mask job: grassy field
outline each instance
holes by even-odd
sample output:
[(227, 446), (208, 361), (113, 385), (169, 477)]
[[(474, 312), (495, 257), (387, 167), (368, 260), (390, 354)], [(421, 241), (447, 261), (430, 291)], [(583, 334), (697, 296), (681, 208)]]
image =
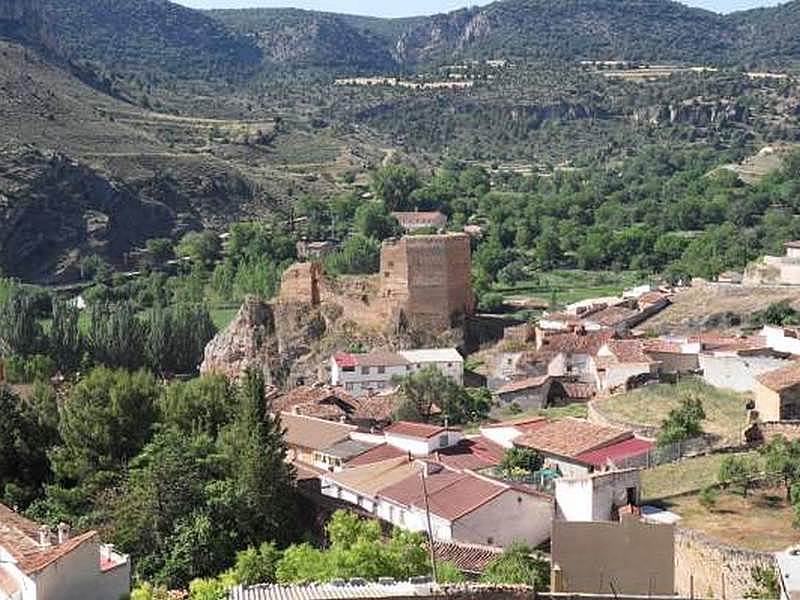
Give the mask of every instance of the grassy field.
[(222, 330), (234, 319), (240, 307), (233, 308), (227, 307), (210, 307), (210, 312), (212, 320), (217, 330)]
[(554, 299), (557, 306), (562, 306), (590, 298), (613, 296), (619, 295), (624, 289), (647, 282), (639, 272), (586, 271), (576, 270), (558, 270), (541, 274), (536, 280), (521, 281), (511, 286), (496, 284), (494, 291), (501, 293), (506, 299), (534, 299), (548, 306)]
[[(654, 468), (643, 470), (641, 474), (642, 482), (642, 497), (647, 501), (653, 501), (696, 491), (704, 487), (716, 484), (720, 465), (726, 456), (731, 454), (713, 454), (683, 460), (679, 462), (662, 465)], [(760, 457), (756, 452), (738, 454), (738, 456), (749, 456), (756, 460)]]
[(721, 492), (713, 508), (709, 509), (704, 507), (698, 502), (697, 495), (688, 495), (672, 499), (664, 504), (665, 508), (681, 516), (680, 526), (702, 532), (713, 538), (732, 545), (762, 551), (776, 551), (800, 543), (800, 532), (792, 526), (794, 515), (793, 509), (785, 500), (785, 495), (781, 489), (761, 489), (751, 491), (746, 498), (737, 493), (726, 491)]
[(702, 425), (705, 432), (719, 436), (725, 439), (739, 439), (746, 424), (746, 404), (750, 395), (717, 389), (697, 378), (689, 377), (681, 380), (676, 384), (661, 384), (649, 385), (624, 394), (613, 396), (600, 404), (600, 409), (609, 416), (617, 420), (649, 426), (659, 426), (671, 410), (678, 407), (683, 399), (691, 397), (700, 397), (707, 417)]

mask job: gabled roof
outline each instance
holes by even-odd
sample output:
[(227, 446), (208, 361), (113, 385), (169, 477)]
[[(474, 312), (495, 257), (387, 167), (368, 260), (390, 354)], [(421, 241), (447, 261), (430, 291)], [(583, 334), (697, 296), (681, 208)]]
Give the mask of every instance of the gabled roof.
[(374, 447), (371, 449), (348, 461), (346, 467), (356, 467), (363, 466), (401, 457), (407, 457), (408, 452), (399, 448), (384, 443)]
[[(428, 475), (425, 480), (428, 496), (428, 503), (431, 513), (452, 522), (470, 513), (510, 489), (507, 485), (480, 477), (470, 473), (462, 473), (443, 470), (441, 472)], [(380, 491), (379, 496), (403, 506), (425, 509), (425, 501), (421, 478), (418, 473)]]
[(541, 350), (546, 352), (551, 351), (563, 352), (569, 354), (584, 354), (595, 355), (600, 348), (607, 342), (615, 337), (615, 333), (609, 330), (587, 332), (567, 333), (552, 334), (545, 337)]
[(800, 362), (795, 362), (785, 367), (764, 373), (756, 377), (757, 381), (762, 385), (774, 391), (779, 392), (795, 386), (800, 385)]
[(609, 461), (622, 460), (627, 458), (641, 455), (651, 450), (655, 446), (653, 442), (639, 438), (634, 437), (602, 448), (579, 454), (576, 458), (582, 462), (590, 464), (598, 467), (603, 466)]
[(680, 354), (682, 353), (682, 348), (680, 343), (659, 338), (655, 338), (651, 339), (647, 339), (643, 341), (643, 348), (645, 352)]
[(301, 385), (278, 397), (273, 401), (274, 410), (281, 412), (291, 412), (294, 407), (305, 407), (297, 411), (310, 416), (323, 416), (314, 414), (314, 409), (306, 405), (328, 405), (333, 407), (327, 410), (332, 414), (334, 410), (339, 414), (354, 411), (360, 402), (342, 388), (328, 385)]
[(361, 441), (348, 439), (343, 441), (338, 442), (327, 448), (321, 451), (326, 455), (335, 457), (346, 461), (359, 456), (376, 446), (376, 444), (371, 444)]
[(391, 425), (384, 430), (387, 433), (419, 438), (428, 439), (444, 432), (448, 430), (444, 427), (435, 425), (405, 421), (400, 421)]
[[(79, 535), (71, 537), (63, 543), (52, 543), (43, 546), (39, 542), (39, 525), (0, 503), (0, 546), (12, 556), (18, 569), (29, 575), (39, 572), (48, 566), (84, 544), (96, 539), (99, 534), (95, 531), (89, 531)], [(99, 553), (98, 555), (98, 569), (99, 567)]]
[[(457, 542), (446, 542), (434, 539), (433, 545), (436, 558), (441, 562), (449, 562), (453, 564), (462, 572), (473, 574), (482, 574), (489, 563), (502, 554), (503, 548)], [(426, 541), (426, 548), (429, 546)]]
[(295, 415), (288, 413), (281, 413), (281, 423), (285, 430), (284, 439), (289, 446), (297, 446), (314, 450), (323, 450), (338, 442), (349, 439), (350, 433), (358, 428), (353, 426), (317, 418)]
[(587, 320), (608, 327), (613, 327), (625, 322), (638, 314), (637, 310), (621, 306), (614, 306), (602, 310), (588, 317)]
[(536, 377), (531, 377), (507, 383), (497, 390), (498, 394), (510, 393), (530, 389), (542, 387), (550, 382), (550, 377), (547, 375)]
[(521, 417), (500, 422), (483, 425), (481, 429), (490, 428), (514, 428), (523, 431), (531, 431), (540, 428), (548, 423), (548, 419), (543, 416), (529, 416), (527, 417)]
[(615, 427), (597, 425), (586, 420), (574, 418), (569, 418), (549, 423), (545, 426), (514, 440), (514, 445), (527, 446), (548, 454), (570, 458), (575, 458), (579, 455), (634, 437), (632, 431)]
[(590, 383), (574, 382), (565, 382), (560, 382), (562, 387), (570, 399), (583, 400), (591, 398), (596, 394), (597, 390), (595, 385)]
[(341, 352), (334, 354), (333, 358), (339, 367), (354, 367), (359, 366), (368, 367), (391, 366), (401, 366), (409, 364), (408, 360), (398, 353), (381, 351), (369, 352), (371, 353), (355, 354), (345, 353)]
[(335, 482), (340, 486), (359, 493), (365, 496), (374, 496), (383, 489), (407, 478), (419, 472), (422, 467), (421, 463), (411, 460), (406, 456), (387, 460), (363, 466), (346, 469), (337, 473), (327, 474), (326, 478)]
[(655, 362), (645, 353), (642, 340), (630, 339), (632, 340), (610, 340), (606, 346), (617, 362), (626, 364), (635, 363), (642, 363), (649, 364)]
[(439, 450), (435, 454), (437, 461), (452, 469), (475, 471), (500, 464), (505, 453), (505, 448), (482, 436), (473, 438), (461, 439), (458, 444)]

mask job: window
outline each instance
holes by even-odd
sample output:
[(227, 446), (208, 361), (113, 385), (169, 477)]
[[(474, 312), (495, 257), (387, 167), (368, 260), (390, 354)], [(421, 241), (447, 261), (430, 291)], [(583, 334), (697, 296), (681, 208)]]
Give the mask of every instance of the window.
[(385, 366), (381, 366), (377, 367), (377, 373), (380, 374), (385, 374)]
[(451, 363), (447, 363), (447, 368), (452, 368), (453, 364)]
[(364, 375), (368, 375), (370, 372), (370, 368), (368, 367), (362, 367), (361, 370), (361, 374)]
[(443, 448), (447, 447), (448, 443), (448, 438), (447, 434), (440, 436), (439, 441), (439, 448)]

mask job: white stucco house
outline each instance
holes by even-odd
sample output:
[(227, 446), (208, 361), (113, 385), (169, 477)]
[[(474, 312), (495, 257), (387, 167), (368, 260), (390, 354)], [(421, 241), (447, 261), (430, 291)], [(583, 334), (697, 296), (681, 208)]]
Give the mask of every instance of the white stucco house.
[(640, 497), (640, 469), (632, 469), (595, 473), (579, 476), (556, 478), (555, 485), (556, 518), (561, 520), (585, 522), (596, 521), (612, 521), (618, 518), (619, 510), (629, 505), (638, 505)]
[(427, 456), (438, 450), (459, 444), (463, 436), (460, 431), (429, 424), (400, 421), (384, 429), (384, 439), (387, 444), (405, 451), (414, 456)]
[(331, 382), (332, 386), (340, 386), (353, 395), (358, 396), (371, 392), (385, 390), (393, 387), (393, 378), (409, 375), (428, 367), (433, 366), (460, 385), (463, 384), (464, 361), (459, 352), (453, 348), (427, 349), (394, 352), (376, 352), (357, 354), (340, 352), (333, 355), (330, 360)]
[(60, 524), (55, 535), (45, 526), (41, 526), (0, 503), (0, 600), (118, 600), (130, 591), (130, 561), (128, 556), (116, 552), (112, 546), (100, 543), (98, 533), (93, 531), (72, 536), (68, 525)]

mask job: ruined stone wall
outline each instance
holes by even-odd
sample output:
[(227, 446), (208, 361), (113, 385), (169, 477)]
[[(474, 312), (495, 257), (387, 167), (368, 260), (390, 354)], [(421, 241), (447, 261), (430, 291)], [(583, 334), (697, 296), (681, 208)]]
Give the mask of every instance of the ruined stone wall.
[(279, 300), (289, 302), (295, 301), (316, 305), (320, 304), (323, 269), (319, 262), (305, 262), (294, 264), (283, 272), (279, 296)]
[(694, 597), (717, 598), (743, 598), (748, 590), (758, 586), (753, 579), (753, 569), (759, 567), (775, 567), (773, 554), (731, 547), (714, 541), (695, 531), (687, 530), (675, 530), (675, 579), (676, 591), (679, 595), (688, 596), (693, 589)]
[(748, 442), (759, 443), (763, 442), (767, 443), (777, 436), (782, 436), (788, 440), (795, 440), (800, 439), (800, 421), (776, 421), (772, 422), (757, 423), (752, 426), (745, 432), (745, 436)]
[(471, 280), (471, 256), (469, 235), (464, 234), (411, 236), (385, 242), (381, 251), (381, 284), (380, 297), (385, 304), (387, 316), (394, 317), (401, 310), (411, 323), (420, 324), (428, 323), (449, 326), (453, 316), (470, 314), (475, 311)]

